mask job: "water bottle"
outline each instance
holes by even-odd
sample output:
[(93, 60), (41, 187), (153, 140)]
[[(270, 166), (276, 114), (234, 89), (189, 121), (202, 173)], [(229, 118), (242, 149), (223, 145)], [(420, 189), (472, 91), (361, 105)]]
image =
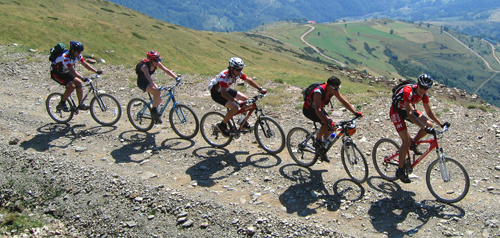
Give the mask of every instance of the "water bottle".
[[(330, 135), (325, 142), (325, 146), (326, 146), (330, 143), (335, 139), (336, 135), (334, 131), (333, 132), (332, 130)], [(331, 130), (327, 131), (330, 132), (330, 131)]]
[(246, 115), (245, 114), (244, 112), (239, 118), (237, 122), (238, 125), (241, 125), (243, 121), (244, 120)]

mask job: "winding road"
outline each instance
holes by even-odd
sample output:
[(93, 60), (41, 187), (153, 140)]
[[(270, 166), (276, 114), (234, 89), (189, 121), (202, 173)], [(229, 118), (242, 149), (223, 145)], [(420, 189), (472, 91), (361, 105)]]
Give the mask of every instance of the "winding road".
[(319, 54), (325, 58), (335, 62), (341, 66), (341, 67), (345, 67), (345, 64), (324, 54), (319, 51), (316, 47), (306, 41), (305, 40), (304, 38), (311, 32), (316, 29), (315, 28), (315, 27), (311, 25), (305, 25), (311, 28), (302, 35), (301, 35), (300, 39), (308, 46), (310, 47)]

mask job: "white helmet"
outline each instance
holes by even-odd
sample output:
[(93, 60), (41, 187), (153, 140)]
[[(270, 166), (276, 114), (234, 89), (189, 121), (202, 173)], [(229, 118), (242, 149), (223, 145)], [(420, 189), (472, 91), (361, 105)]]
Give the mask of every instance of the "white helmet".
[(242, 59), (237, 57), (233, 57), (231, 58), (230, 58), (229, 62), (229, 66), (233, 68), (242, 68), (246, 66)]

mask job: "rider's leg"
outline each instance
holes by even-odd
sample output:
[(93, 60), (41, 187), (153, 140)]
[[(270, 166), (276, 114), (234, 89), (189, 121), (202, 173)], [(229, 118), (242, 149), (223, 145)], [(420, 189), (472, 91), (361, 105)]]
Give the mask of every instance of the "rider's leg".
[[(222, 122), (226, 124), (227, 124), (232, 117), (236, 114), (239, 108), (239, 105), (235, 102), (228, 101), (227, 103), (226, 101), (225, 107), (229, 109), (223, 121)], [(237, 92), (236, 96), (235, 97), (237, 100), (244, 101), (248, 100), (248, 97), (240, 92)]]
[[(423, 123), (425, 126), (430, 127), (432, 126), (432, 121), (428, 119), (428, 118), (421, 114), (418, 117), (418, 118), (422, 124)], [(427, 134), (424, 129), (421, 128), (413, 139), (413, 141), (418, 141), (422, 139)]]
[(64, 93), (62, 98), (62, 102), (66, 102), (67, 99), (71, 94), (74, 90), (75, 88), (75, 86), (73, 82), (68, 82), (70, 83), (66, 84), (66, 89)]
[(152, 106), (154, 110), (156, 110), (158, 106), (161, 102), (160, 96), (161, 94), (161, 90), (153, 88), (153, 85), (149, 84), (146, 88), (146, 92), (150, 93), (153, 97), (153, 104)]
[(402, 140), (402, 144), (399, 151), (399, 168), (404, 168), (404, 165), (408, 149), (411, 144), (411, 141), (410, 136), (407, 129), (403, 129), (405, 130), (398, 131), (399, 135), (400, 136)]
[(83, 85), (81, 80), (77, 78), (74, 78), (71, 83), (74, 84), (74, 88), (76, 89), (77, 99), (78, 97), (79, 104), (82, 104), (83, 93), (83, 89), (82, 85)]

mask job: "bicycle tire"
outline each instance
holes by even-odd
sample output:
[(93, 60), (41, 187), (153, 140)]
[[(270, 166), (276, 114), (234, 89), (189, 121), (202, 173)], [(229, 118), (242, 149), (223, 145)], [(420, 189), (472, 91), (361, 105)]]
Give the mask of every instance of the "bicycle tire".
[(295, 162), (299, 165), (305, 167), (309, 167), (315, 164), (318, 158), (316, 155), (314, 147), (314, 139), (312, 135), (305, 129), (300, 127), (295, 127), (288, 132), (287, 137), (286, 143), (287, 149), (290, 155)]
[(373, 148), (372, 153), (373, 164), (376, 170), (381, 177), (389, 181), (394, 181), (398, 179), (395, 174), (397, 169), (399, 166), (399, 162), (395, 160), (392, 160), (387, 163), (383, 161), (386, 158), (393, 155), (396, 153), (395, 158), (398, 158), (399, 152), (398, 152), (400, 147), (398, 143), (391, 139), (387, 138), (382, 138), (376, 142)]
[(264, 150), (270, 154), (278, 154), (284, 149), (285, 145), (285, 135), (283, 130), (277, 121), (272, 118), (264, 116), (255, 122), (254, 131), (255, 137), (258, 143)]
[(133, 127), (140, 131), (145, 132), (150, 130), (153, 126), (154, 122), (152, 119), (152, 114), (150, 104), (144, 100), (139, 98), (135, 98), (130, 100), (127, 106), (127, 115), (129, 120)]
[(345, 170), (348, 175), (355, 183), (359, 184), (363, 183), (367, 180), (369, 172), (367, 163), (366, 159), (364, 155), (357, 146), (357, 145), (351, 142), (350, 144), (342, 146), (341, 151), (341, 159)]
[(441, 169), (440, 160), (438, 159), (432, 162), (429, 166), (426, 175), (426, 180), (427, 186), (432, 195), (440, 202), (449, 203), (455, 203), (461, 201), (467, 194), (470, 186), (470, 182), (468, 174), (463, 165), (454, 159), (445, 157), (444, 159), (445, 163), (444, 165), (446, 169), (442, 171), (448, 171), (447, 176), (451, 179), (445, 183)]
[(96, 97), (93, 98), (90, 103), (90, 112), (93, 119), (98, 123), (104, 126), (111, 126), (117, 123), (121, 117), (122, 111), (121, 107), (118, 101), (112, 96), (108, 94), (103, 93)]
[[(218, 130), (217, 124), (221, 122), (224, 119), (225, 115), (219, 112), (212, 111), (205, 114), (202, 118), (200, 122), (200, 131), (205, 141), (210, 145), (217, 148), (222, 148), (230, 144), (232, 140), (233, 136), (225, 136)], [(229, 122), (228, 125), (229, 127)]]
[(199, 128), (199, 122), (198, 118), (196, 114), (192, 109), (185, 105), (181, 104), (175, 104), (170, 111), (169, 116), (169, 121), (172, 128), (177, 135), (183, 139), (190, 139), (196, 136), (198, 132)]
[(70, 111), (69, 112), (65, 112), (61, 110), (56, 109), (60, 102), (64, 94), (56, 92), (49, 95), (46, 100), (46, 108), (47, 112), (52, 119), (58, 123), (66, 123), (70, 121), (73, 117), (74, 115), (74, 111), (70, 109), (74, 107), (73, 106), (70, 101), (71, 100), (67, 100), (67, 102), (65, 102), (69, 104)]

